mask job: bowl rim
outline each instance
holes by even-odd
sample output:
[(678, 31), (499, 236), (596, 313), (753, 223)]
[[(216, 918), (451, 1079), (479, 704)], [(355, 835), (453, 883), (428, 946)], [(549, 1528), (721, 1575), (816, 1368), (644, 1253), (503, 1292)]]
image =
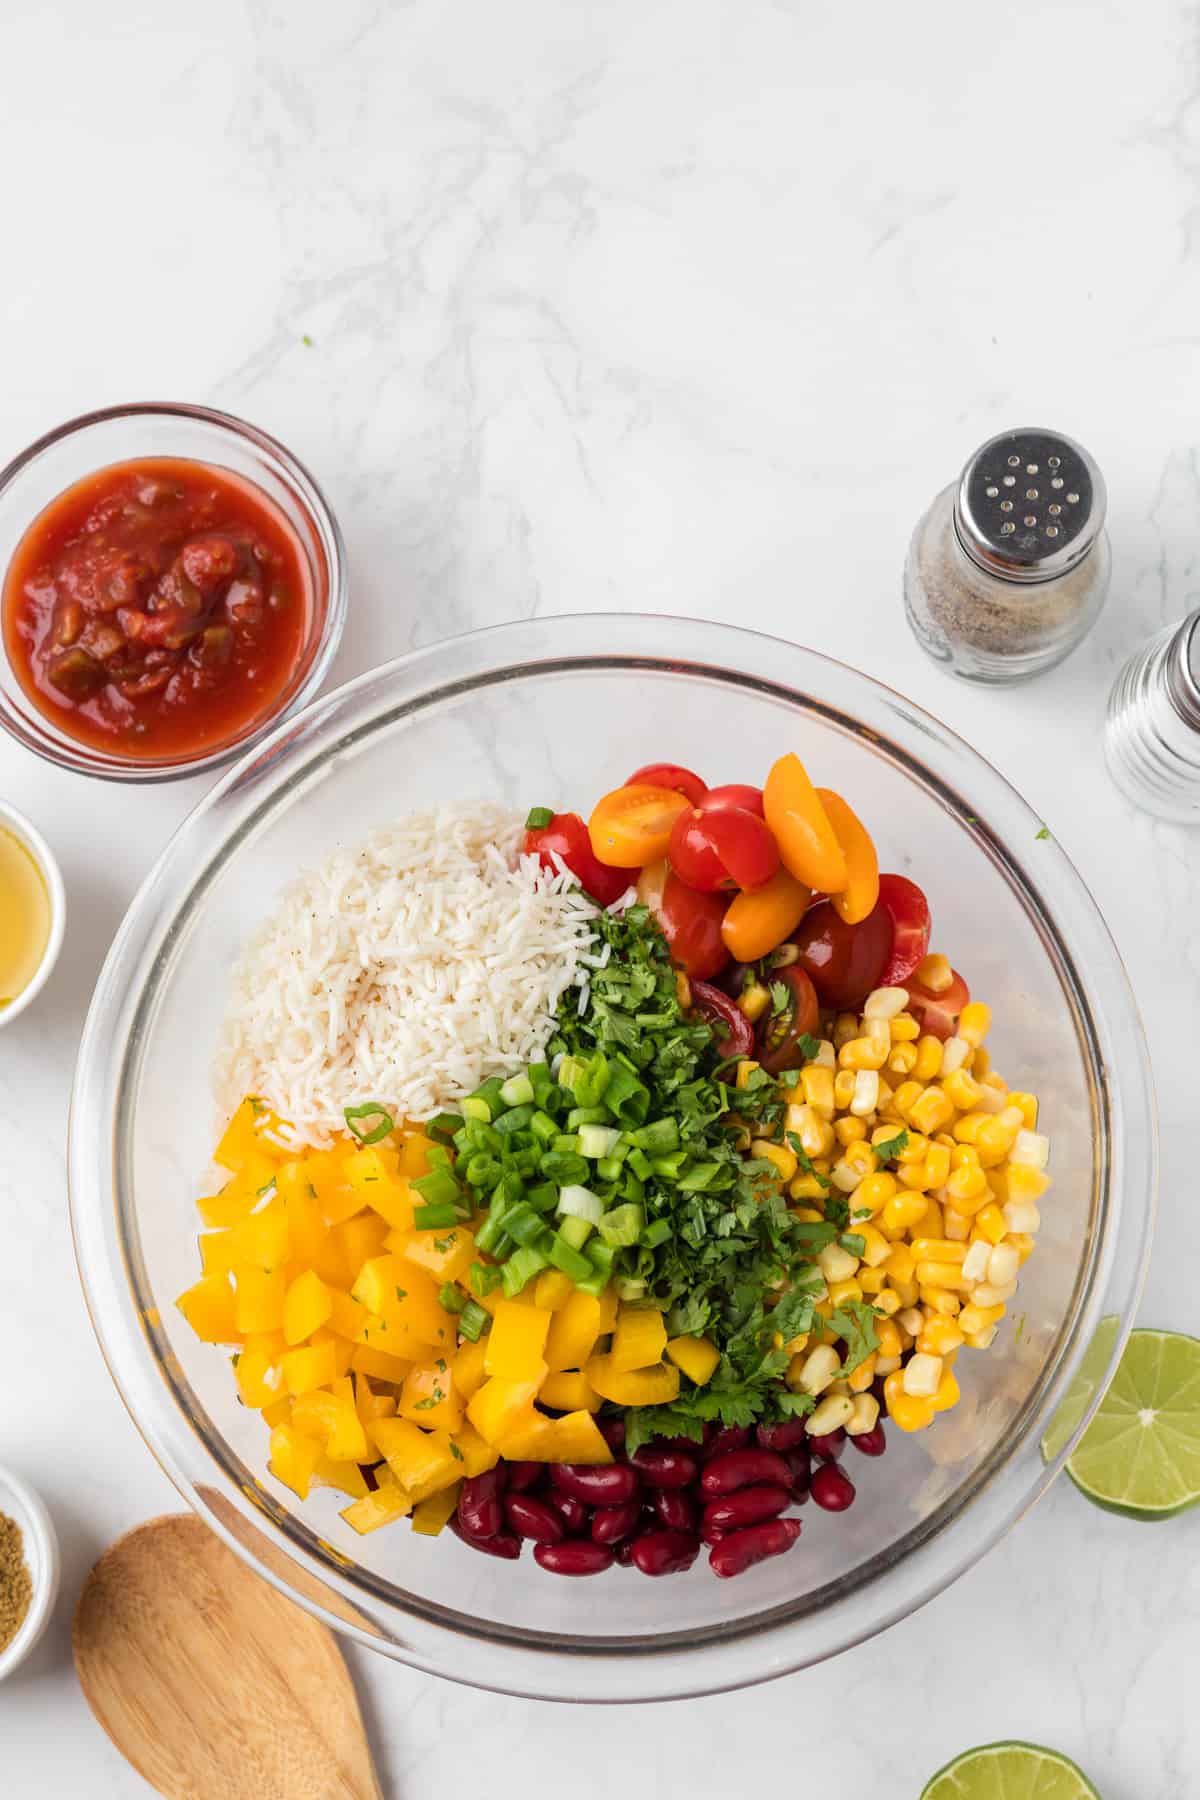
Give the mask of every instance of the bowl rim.
[(41, 1639), (52, 1613), (60, 1585), (61, 1563), (57, 1534), (47, 1507), (33, 1487), (9, 1467), (0, 1464), (0, 1511), (12, 1506), (27, 1546), (26, 1562), (31, 1565), (32, 1595), (26, 1616), (6, 1648), (0, 1652), (0, 1683), (13, 1674)]
[(64, 940), (67, 908), (65, 886), (58, 860), (44, 836), (28, 817), (11, 803), (0, 799), (0, 829), (8, 829), (31, 855), (46, 884), (50, 909), (50, 930), (43, 956), (33, 977), (10, 1004), (0, 1010), (0, 1031), (24, 1012), (46, 985), (58, 960)]
[[(897, 692), (820, 653), (743, 629), (662, 615), (594, 614), (519, 621), (448, 639), (362, 675), (288, 722), (229, 773), (193, 811), (137, 894), (103, 969), (82, 1038), (71, 1111), (70, 1190), (76, 1254), (94, 1327), (118, 1389), (153, 1453), (188, 1500), (260, 1572), (334, 1628), (412, 1665), (471, 1684), (536, 1697), (624, 1701), (672, 1698), (752, 1684), (839, 1652), (913, 1611), (979, 1559), (1050, 1484), (1091, 1417), (1089, 1408), (1054, 1462), (1043, 1464), (1037, 1444), (1102, 1315), (1116, 1313), (1121, 1322), (1109, 1367), (1115, 1367), (1132, 1319), (1148, 1256), (1156, 1167), (1153, 1090), (1141, 1021), (1118, 954), (1084, 883), (1055, 841), (1040, 846), (1036, 882), (987, 822), (987, 814), (1004, 816), (1008, 842), (1032, 840), (1042, 822), (980, 754)], [(647, 670), (726, 681), (804, 706), (827, 722), (871, 741), (951, 810), (1017, 893), (1054, 966), (1090, 1069), (1093, 1117), (1102, 1150), (1093, 1168), (1093, 1242), (1064, 1325), (1005, 1447), (994, 1452), (967, 1504), (948, 1520), (922, 1521), (895, 1556), (821, 1609), (833, 1640), (793, 1603), (731, 1626), (644, 1640), (574, 1639), (430, 1617), (422, 1602), (401, 1606), (385, 1591), (397, 1637), (358, 1610), (385, 1586), (324, 1547), (312, 1528), (298, 1526), (255, 1478), (247, 1485), (209, 1444), (202, 1469), (188, 1440), (166, 1429), (189, 1421), (177, 1384), (164, 1402), (162, 1356), (145, 1342), (157, 1328), (137, 1311), (129, 1253), (115, 1222), (113, 1144), (124, 1124), (117, 1103), (145, 1007), (130, 994), (133, 966), (159, 971), (230, 848), (326, 754), (352, 740), (338, 719), (366, 696), (387, 694), (362, 731), (480, 685), (586, 668)], [(206, 1494), (215, 1466), (224, 1466), (226, 1496), (269, 1553), (257, 1555), (234, 1535)], [(240, 787), (252, 794), (259, 784), (264, 796), (234, 830), (215, 830), (211, 814)], [(281, 1553), (330, 1596), (330, 1605), (307, 1596), (271, 1569), (271, 1553)], [(176, 866), (185, 842), (208, 827), (211, 839), (199, 873), (182, 878)], [(970, 774), (975, 791), (966, 802), (935, 765), (938, 759)], [(926, 763), (892, 735), (900, 727), (916, 734)], [(1057, 921), (1066, 914), (1083, 956), (1075, 958)], [(888, 1590), (876, 1605), (853, 1604), (874, 1587)], [(127, 1056), (104, 1059), (99, 1051), (123, 1040)], [(822, 687), (854, 702), (852, 711), (821, 696)], [(463, 1654), (474, 1636), (491, 1657)], [(277, 761), (291, 772), (271, 786)], [(680, 658), (681, 640), (698, 655)]]
[[(211, 772), (234, 762), (290, 717), (310, 703), (322, 685), (340, 644), (348, 609), (348, 573), (346, 547), (335, 512), (307, 465), (274, 435), (238, 415), (198, 403), (148, 400), (119, 403), (82, 413), (45, 432), (0, 468), (0, 500), (46, 452), (101, 425), (143, 418), (173, 418), (201, 424), (248, 443), (287, 475), (320, 543), (328, 567), (328, 594), (308, 673), (287, 701), (238, 738), (192, 758), (142, 762), (111, 755), (64, 734), (61, 742), (49, 733), (35, 707), (18, 710), (0, 689), (0, 726), (18, 743), (52, 765), (97, 779), (148, 785)], [(9, 661), (0, 632), (0, 658)]]

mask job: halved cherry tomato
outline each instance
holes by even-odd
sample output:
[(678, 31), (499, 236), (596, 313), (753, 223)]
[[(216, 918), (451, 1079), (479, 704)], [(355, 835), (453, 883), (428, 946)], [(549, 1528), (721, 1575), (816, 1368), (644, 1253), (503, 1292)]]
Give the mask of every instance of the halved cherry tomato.
[(847, 862), (818, 794), (799, 758), (790, 752), (773, 764), (763, 790), (765, 818), (775, 837), (784, 866), (796, 880), (826, 895), (844, 890), (848, 879)]
[(811, 889), (793, 878), (782, 866), (769, 881), (759, 888), (739, 893), (730, 904), (724, 918), (722, 933), (729, 954), (739, 961), (749, 963), (763, 957), (789, 937), (803, 917), (811, 898)]
[(773, 837), (763, 820), (742, 808), (707, 812), (699, 808), (691, 808), (677, 816), (671, 833), (669, 858), (677, 874), (690, 886), (706, 892), (729, 886), (747, 889), (761, 887), (779, 868), (779, 853)]
[(717, 988), (702, 980), (693, 979), (690, 983), (693, 1007), (710, 1023), (725, 1033), (715, 1044), (716, 1053), (721, 1060), (751, 1056), (754, 1044), (754, 1029), (747, 1017), (731, 998)]
[(848, 877), (846, 887), (833, 896), (833, 905), (847, 924), (856, 924), (865, 919), (875, 906), (879, 897), (878, 859), (872, 839), (859, 819), (844, 799), (832, 790), (817, 787), (816, 791), (845, 858)]
[(695, 804), (704, 812), (738, 809), (750, 812), (761, 818), (765, 817), (762, 791), (758, 788), (742, 784), (727, 784), (707, 790)]
[(930, 911), (925, 895), (915, 883), (898, 874), (882, 874), (879, 879), (879, 901), (892, 919), (893, 941), (891, 954), (877, 984), (881, 986), (903, 986), (928, 952), (931, 923)]
[(842, 1011), (859, 1008), (873, 988), (884, 985), (881, 978), (891, 953), (893, 930), (890, 916), (881, 902), (859, 924), (848, 925), (829, 900), (813, 905), (792, 937), (798, 949), (798, 965), (808, 973), (823, 1005)]
[(672, 872), (667, 875), (654, 911), (674, 961), (689, 977), (707, 981), (720, 972), (729, 960), (729, 952), (722, 938), (722, 922), (726, 913), (726, 899), (722, 895), (699, 893), (689, 888)]
[(786, 999), (780, 1011), (773, 1008), (759, 1023), (757, 1059), (768, 1073), (775, 1074), (801, 1066), (807, 1058), (799, 1039), (815, 1034), (819, 1024), (819, 1004), (813, 985), (807, 974), (795, 964), (773, 972), (770, 978), (773, 1002), (777, 987), (787, 988)]
[(664, 788), (681, 794), (693, 805), (698, 805), (706, 792), (706, 786), (702, 779), (692, 771), (679, 765), (660, 763), (646, 766), (638, 770), (627, 779), (626, 786), (650, 786)]
[(909, 995), (908, 1006), (920, 1023), (923, 1031), (944, 1041), (955, 1033), (958, 1018), (970, 998), (969, 988), (963, 977), (957, 971), (953, 971), (950, 985), (940, 993), (934, 994), (921, 985), (910, 980), (905, 982)]
[(646, 785), (633, 785), (620, 788), (604, 796), (593, 810), (588, 826), (592, 849), (598, 859), (612, 866), (628, 869), (642, 868), (666, 855), (675, 818), (689, 806), (682, 794), (666, 788)]
[(587, 828), (579, 815), (574, 813), (556, 813), (548, 825), (525, 831), (523, 853), (537, 853), (544, 868), (557, 872), (551, 853), (556, 852), (568, 869), (576, 876), (584, 890), (602, 907), (608, 907), (628, 889), (630, 882), (628, 871), (607, 866), (596, 858), (592, 850)]

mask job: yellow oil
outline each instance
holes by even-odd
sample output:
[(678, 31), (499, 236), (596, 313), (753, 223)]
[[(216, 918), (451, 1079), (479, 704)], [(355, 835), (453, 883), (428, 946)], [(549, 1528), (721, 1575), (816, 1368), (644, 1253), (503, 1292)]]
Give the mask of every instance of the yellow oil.
[(51, 915), (49, 895), (40, 869), (23, 843), (11, 832), (0, 826), (0, 1009), (15, 1000), (35, 976), (41, 964), (50, 937)]

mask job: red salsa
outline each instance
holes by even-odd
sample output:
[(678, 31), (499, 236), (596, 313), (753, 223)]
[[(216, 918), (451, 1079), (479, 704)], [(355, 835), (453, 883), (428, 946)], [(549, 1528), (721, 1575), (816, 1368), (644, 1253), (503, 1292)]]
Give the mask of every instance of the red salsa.
[(2, 603), (4, 637), (9, 658), (29, 698), (67, 734), (97, 748), (126, 756), (165, 759), (193, 757), (239, 737), (288, 686), (307, 638), (313, 590), (307, 557), (291, 524), (263, 490), (232, 472), (192, 460), (157, 458), (110, 465), (70, 487), (45, 508), (22, 537), (5, 576)]

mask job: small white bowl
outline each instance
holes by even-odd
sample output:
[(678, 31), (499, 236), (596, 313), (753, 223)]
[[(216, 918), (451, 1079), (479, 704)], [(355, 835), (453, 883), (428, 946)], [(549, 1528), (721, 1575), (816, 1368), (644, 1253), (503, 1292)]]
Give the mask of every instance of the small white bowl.
[(45, 882), (50, 906), (50, 933), (41, 963), (26, 987), (6, 1006), (0, 1008), (0, 1030), (28, 1007), (47, 982), (59, 955), (65, 931), (66, 905), (65, 889), (59, 865), (47, 842), (30, 820), (12, 806), (0, 799), (0, 829), (8, 830), (25, 847), (37, 866)]
[(23, 1538), (26, 1562), (32, 1580), (32, 1594), (28, 1611), (13, 1639), (0, 1654), (0, 1682), (13, 1673), (41, 1638), (52, 1612), (59, 1588), (60, 1564), (58, 1540), (48, 1511), (35, 1492), (12, 1472), (0, 1467), (0, 1510), (18, 1525)]

